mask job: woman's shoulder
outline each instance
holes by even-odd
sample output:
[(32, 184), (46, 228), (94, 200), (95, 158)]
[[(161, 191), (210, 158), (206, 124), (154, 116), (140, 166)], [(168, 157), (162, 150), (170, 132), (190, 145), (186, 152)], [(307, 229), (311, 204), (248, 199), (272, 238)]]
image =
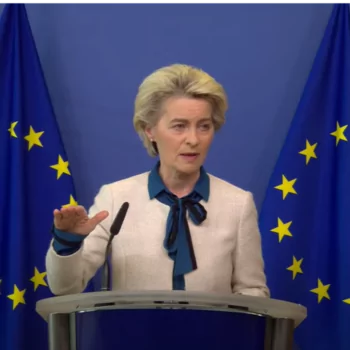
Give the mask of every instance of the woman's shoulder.
[(212, 197), (217, 199), (222, 198), (220, 199), (228, 198), (232, 199), (233, 198), (239, 199), (246, 200), (246, 198), (252, 195), (251, 192), (231, 183), (228, 181), (209, 173), (208, 174), (210, 181), (210, 193)]
[(144, 172), (139, 174), (128, 177), (112, 182), (108, 182), (102, 185), (99, 190), (94, 199), (94, 205), (90, 209), (90, 211), (103, 210), (100, 208), (119, 208), (124, 201), (130, 202), (137, 203), (141, 205), (147, 202), (148, 196), (147, 184), (149, 172)]
[(115, 188), (127, 186), (133, 186), (138, 185), (142, 186), (146, 184), (147, 184), (148, 178), (150, 172), (148, 171), (137, 174), (117, 180), (109, 184), (110, 187)]
[(130, 191), (133, 191), (138, 192), (143, 190), (147, 190), (149, 171), (141, 173), (138, 174), (108, 183), (103, 186), (104, 187), (110, 191), (114, 193), (130, 193)]

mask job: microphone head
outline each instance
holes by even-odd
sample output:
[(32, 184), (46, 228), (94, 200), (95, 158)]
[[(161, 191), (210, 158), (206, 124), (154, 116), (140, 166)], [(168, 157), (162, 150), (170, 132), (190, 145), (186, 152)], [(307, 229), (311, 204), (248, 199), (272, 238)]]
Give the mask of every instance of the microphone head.
[(114, 236), (118, 234), (120, 230), (124, 220), (129, 207), (129, 203), (128, 202), (124, 202), (121, 207), (114, 220), (111, 226), (110, 231), (111, 235)]

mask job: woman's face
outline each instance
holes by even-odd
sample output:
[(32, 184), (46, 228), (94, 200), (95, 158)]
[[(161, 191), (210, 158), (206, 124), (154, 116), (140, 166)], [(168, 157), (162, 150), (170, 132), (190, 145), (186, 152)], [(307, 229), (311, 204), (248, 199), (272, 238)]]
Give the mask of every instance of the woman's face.
[(185, 97), (172, 97), (165, 101), (162, 107), (162, 113), (157, 124), (153, 127), (146, 130), (146, 132), (151, 139), (157, 143), (161, 164), (172, 169), (179, 173), (188, 174), (194, 173), (198, 171), (204, 162), (215, 133), (212, 117), (212, 108), (209, 102), (202, 99), (198, 99)]

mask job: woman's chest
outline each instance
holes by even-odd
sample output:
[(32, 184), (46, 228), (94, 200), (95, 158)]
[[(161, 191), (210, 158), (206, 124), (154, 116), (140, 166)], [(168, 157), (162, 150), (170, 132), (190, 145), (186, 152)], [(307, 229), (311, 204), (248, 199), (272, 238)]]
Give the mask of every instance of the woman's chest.
[[(150, 201), (149, 204), (135, 208), (129, 211), (118, 236), (114, 238), (113, 249), (120, 252), (126, 260), (138, 257), (138, 261), (144, 257), (145, 262), (151, 258), (160, 261), (169, 260), (168, 253), (164, 246), (164, 242), (169, 221), (169, 218), (172, 214), (169, 206), (157, 201)], [(208, 268), (221, 263), (225, 260), (231, 259), (235, 248), (236, 239), (238, 228), (238, 222), (230, 215), (221, 208), (216, 208), (206, 207), (207, 217), (202, 223), (198, 225), (193, 222), (187, 213), (185, 220), (187, 219), (189, 235), (192, 242), (194, 252), (197, 262), (198, 268), (203, 267)], [(177, 232), (177, 235), (184, 234), (183, 230)], [(204, 208), (207, 203), (203, 203)], [(178, 227), (183, 227), (183, 225), (178, 225)]]
[[(177, 227), (176, 235), (182, 235), (186, 229), (192, 241), (193, 247), (200, 252), (212, 252), (213, 256), (215, 251), (220, 254), (233, 250), (235, 246), (238, 224), (231, 215), (227, 215), (223, 210), (212, 208), (207, 208), (207, 217), (202, 223), (196, 224), (186, 212), (185, 218), (173, 217), (170, 207), (159, 202), (151, 202), (138, 210), (130, 211), (125, 219), (119, 234), (115, 239), (116, 246), (122, 246), (125, 254), (142, 254), (149, 253), (162, 255), (167, 252), (164, 248), (164, 241), (167, 231), (172, 227)], [(179, 223), (174, 226), (170, 223), (175, 220)]]

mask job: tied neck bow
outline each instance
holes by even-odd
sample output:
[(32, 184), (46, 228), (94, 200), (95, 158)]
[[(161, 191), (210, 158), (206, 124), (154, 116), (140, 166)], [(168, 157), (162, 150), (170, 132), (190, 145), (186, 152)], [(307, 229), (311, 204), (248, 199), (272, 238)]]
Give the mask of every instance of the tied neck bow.
[(199, 202), (202, 198), (197, 192), (193, 192), (189, 195), (183, 198), (179, 198), (172, 194), (164, 190), (157, 198), (163, 203), (170, 206), (169, 214), (167, 219), (166, 232), (164, 243), (164, 247), (167, 251), (170, 258), (174, 261), (173, 278), (173, 289), (185, 290), (185, 286), (184, 275), (198, 268), (197, 265), (190, 232), (189, 225), (187, 219), (187, 213), (194, 224), (199, 225), (206, 219), (207, 213), (204, 207)]

